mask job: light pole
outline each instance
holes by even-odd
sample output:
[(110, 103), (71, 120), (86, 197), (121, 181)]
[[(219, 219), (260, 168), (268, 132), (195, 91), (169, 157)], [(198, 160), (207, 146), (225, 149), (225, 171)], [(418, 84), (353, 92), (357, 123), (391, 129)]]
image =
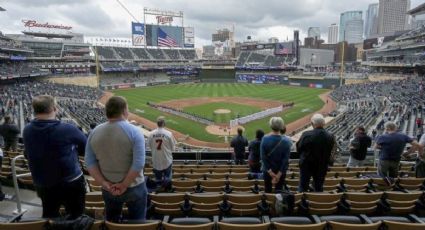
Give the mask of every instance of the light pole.
[[(343, 76), (344, 64), (345, 48), (345, 43), (346, 37), (345, 32), (346, 32), (344, 29), (344, 39), (341, 44), (342, 44), (341, 62), (340, 75), (340, 87), (342, 86), (343, 80)], [(348, 46), (348, 41), (347, 44)]]

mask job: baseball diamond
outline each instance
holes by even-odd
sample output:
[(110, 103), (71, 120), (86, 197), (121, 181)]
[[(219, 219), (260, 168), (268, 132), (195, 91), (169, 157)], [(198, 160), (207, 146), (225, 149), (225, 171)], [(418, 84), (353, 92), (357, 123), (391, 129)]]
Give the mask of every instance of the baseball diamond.
[[(113, 94), (123, 96), (127, 98), (130, 109), (133, 113), (154, 122), (156, 118), (161, 115), (165, 116), (168, 122), (167, 127), (181, 133), (202, 141), (224, 143), (224, 137), (220, 135), (214, 135), (205, 131), (207, 125), (177, 115), (164, 112), (147, 105), (148, 102), (171, 107), (201, 118), (211, 119), (215, 123), (224, 127), (228, 126), (228, 121), (238, 116), (244, 116), (277, 106), (289, 103), (294, 103), (293, 107), (284, 109), (284, 111), (273, 115), (282, 116), (286, 123), (286, 125), (322, 108), (324, 103), (318, 96), (328, 91), (324, 89), (316, 89), (277, 85), (260, 85), (240, 83), (199, 83), (193, 84), (165, 85), (134, 89), (116, 90), (112, 91)], [(261, 128), (267, 131), (268, 127), (267, 122), (270, 116), (253, 121), (243, 125), (248, 138), (253, 138), (256, 129)], [(214, 115), (215, 109), (226, 109), (231, 111), (231, 113)]]

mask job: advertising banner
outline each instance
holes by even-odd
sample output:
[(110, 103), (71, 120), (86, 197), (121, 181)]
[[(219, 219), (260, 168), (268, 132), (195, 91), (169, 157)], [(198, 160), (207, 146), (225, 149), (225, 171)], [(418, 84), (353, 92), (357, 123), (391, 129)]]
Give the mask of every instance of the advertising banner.
[(132, 22), (132, 40), (133, 46), (144, 46), (145, 44), (145, 28), (143, 23)]

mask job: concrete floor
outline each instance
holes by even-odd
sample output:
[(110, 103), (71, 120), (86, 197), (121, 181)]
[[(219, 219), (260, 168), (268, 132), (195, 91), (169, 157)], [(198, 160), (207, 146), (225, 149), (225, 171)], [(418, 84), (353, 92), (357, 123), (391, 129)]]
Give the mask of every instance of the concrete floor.
[[(37, 196), (35, 191), (23, 189), (19, 189), (22, 203), (22, 209), (27, 210), (22, 219), (29, 219), (40, 218), (42, 214), (41, 201)], [(17, 210), (17, 206), (15, 192), (13, 187), (2, 186), (2, 191), (6, 194), (10, 196), (4, 200), (0, 204), (0, 217), (2, 220), (6, 220), (14, 216), (14, 211)]]

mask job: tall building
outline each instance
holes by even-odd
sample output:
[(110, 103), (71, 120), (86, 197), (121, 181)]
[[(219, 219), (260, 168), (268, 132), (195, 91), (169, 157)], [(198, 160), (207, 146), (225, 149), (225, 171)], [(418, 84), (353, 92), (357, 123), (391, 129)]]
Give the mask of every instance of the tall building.
[(212, 34), (212, 43), (215, 48), (215, 55), (218, 56), (224, 56), (228, 57), (232, 56), (232, 51), (235, 47), (234, 35), (234, 31), (226, 28), (222, 29), (220, 29), (216, 31), (217, 32)]
[(334, 22), (334, 24), (331, 24), (328, 28), (328, 44), (336, 44), (338, 41), (338, 24), (337, 26)]
[(410, 9), (410, 0), (379, 0), (378, 26), (378, 34), (389, 33), (409, 29), (409, 17), (406, 12)]
[(308, 30), (308, 37), (310, 37), (320, 39), (320, 28), (318, 27), (309, 27)]
[(365, 38), (368, 38), (378, 33), (378, 10), (379, 4), (377, 3), (373, 4), (371, 4), (368, 6), (368, 10), (366, 12), (365, 30), (364, 35), (365, 33)]
[(359, 43), (363, 41), (363, 24), (362, 11), (346, 11), (348, 12), (341, 13), (340, 19), (339, 36), (339, 41), (346, 41), (349, 43)]
[(280, 40), (276, 37), (272, 37), (268, 39), (268, 42), (271, 43), (278, 43), (279, 41)]

